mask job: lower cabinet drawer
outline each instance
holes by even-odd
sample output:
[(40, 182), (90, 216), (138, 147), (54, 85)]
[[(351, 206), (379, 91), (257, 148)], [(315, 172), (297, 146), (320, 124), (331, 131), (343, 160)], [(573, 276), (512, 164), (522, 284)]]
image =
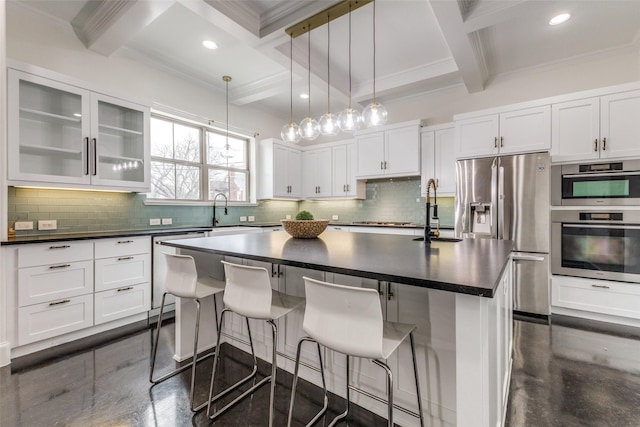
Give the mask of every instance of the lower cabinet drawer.
[(25, 345), (33, 342), (89, 327), (93, 325), (93, 293), (80, 296), (65, 298), (47, 303), (37, 304), (18, 308), (18, 345)]
[(95, 324), (97, 325), (136, 314), (142, 313), (150, 310), (151, 300), (151, 287), (149, 282), (115, 289), (95, 293)]
[(151, 255), (147, 253), (148, 254), (132, 255), (101, 259), (95, 259), (95, 290), (96, 292), (130, 286), (151, 281)]
[(552, 276), (552, 306), (605, 314), (629, 318), (640, 319), (640, 284), (625, 283), (560, 276)]
[(93, 261), (83, 261), (24, 268), (18, 270), (18, 298), (20, 307), (81, 295), (93, 292)]

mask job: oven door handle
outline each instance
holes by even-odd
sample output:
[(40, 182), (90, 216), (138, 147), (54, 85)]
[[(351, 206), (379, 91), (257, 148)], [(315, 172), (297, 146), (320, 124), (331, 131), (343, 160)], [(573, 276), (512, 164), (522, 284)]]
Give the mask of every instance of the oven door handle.
[(577, 178), (600, 177), (616, 178), (620, 177), (640, 175), (640, 172), (636, 171), (611, 171), (607, 172), (588, 173), (590, 172), (583, 173), (571, 174), (566, 174), (562, 175), (562, 178)]
[(515, 261), (540, 261), (538, 262), (544, 261), (544, 257), (540, 256), (532, 255), (527, 255), (518, 253), (514, 253), (513, 255), (512, 253), (512, 260)]
[(577, 223), (571, 223), (569, 224), (563, 223), (562, 226), (568, 228), (592, 228), (597, 229), (595, 228), (602, 229), (631, 229), (635, 230), (640, 229), (640, 226), (635, 225), (629, 225), (597, 224), (587, 223), (583, 224)]

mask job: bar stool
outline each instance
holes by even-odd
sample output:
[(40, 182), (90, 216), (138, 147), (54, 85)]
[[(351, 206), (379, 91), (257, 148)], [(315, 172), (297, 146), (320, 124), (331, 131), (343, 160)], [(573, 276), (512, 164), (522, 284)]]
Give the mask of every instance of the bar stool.
[[(201, 403), (198, 407), (194, 407), (194, 393), (197, 362), (213, 356), (212, 353), (197, 359), (200, 316), (200, 299), (213, 295), (214, 303), (216, 329), (219, 335), (217, 309), (215, 295), (224, 291), (225, 282), (206, 276), (198, 276), (194, 260), (192, 256), (164, 253), (167, 263), (166, 282), (167, 286), (162, 298), (155, 340), (153, 344), (149, 380), (154, 386), (159, 383), (180, 373), (191, 367), (190, 404), (192, 412), (203, 408), (208, 402)], [(194, 347), (192, 361), (156, 379), (153, 378), (161, 325), (166, 295), (171, 294), (177, 297), (193, 299), (196, 305), (196, 314), (194, 336)]]
[[(298, 344), (288, 419), (288, 426), (291, 425), (293, 412), (302, 344), (307, 341), (316, 343), (320, 354), (320, 345), (346, 355), (346, 394), (347, 406), (345, 411), (334, 418), (329, 426), (347, 417), (350, 405), (349, 370), (349, 357), (357, 357), (371, 359), (373, 363), (383, 368), (387, 372), (388, 416), (388, 426), (393, 427), (393, 392), (392, 373), (389, 367), (383, 360), (388, 358), (409, 335), (410, 340), (419, 413), (413, 415), (419, 418), (421, 427), (424, 425), (413, 334), (417, 325), (388, 322), (383, 320), (379, 296), (377, 290), (339, 285), (304, 277), (305, 282), (306, 304), (303, 327), (308, 336), (301, 339)], [(327, 411), (328, 400), (322, 360), (320, 356), (320, 368), (324, 392), (324, 406), (306, 426), (312, 425)]]
[[(226, 285), (223, 299), (225, 307), (221, 315), (220, 330), (223, 330), (225, 314), (233, 312), (246, 318), (264, 320), (271, 326), (273, 339), (271, 375), (264, 378), (219, 410), (211, 413), (212, 404), (247, 381), (256, 376), (257, 372), (257, 361), (249, 329), (249, 340), (254, 363), (253, 371), (246, 377), (214, 396), (213, 393), (219, 361), (219, 352), (216, 352), (211, 382), (207, 414), (210, 419), (215, 419), (244, 398), (263, 385), (270, 381), (271, 383), (269, 413), (269, 426), (273, 426), (274, 410), (274, 400), (276, 381), (276, 368), (277, 327), (275, 320), (279, 319), (304, 304), (304, 298), (288, 295), (271, 289), (270, 274), (265, 268), (239, 265), (223, 261), (226, 279)], [(221, 334), (218, 334), (216, 348), (219, 348)]]

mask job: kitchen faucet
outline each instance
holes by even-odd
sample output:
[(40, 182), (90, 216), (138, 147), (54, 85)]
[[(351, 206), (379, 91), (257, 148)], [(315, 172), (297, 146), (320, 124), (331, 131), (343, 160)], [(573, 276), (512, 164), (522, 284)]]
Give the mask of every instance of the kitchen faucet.
[(218, 196), (222, 196), (225, 200), (224, 215), (228, 215), (227, 205), (228, 207), (228, 200), (227, 196), (223, 193), (218, 193), (214, 196), (213, 201), (213, 225), (212, 225), (214, 228), (219, 221), (216, 218), (216, 201), (218, 197)]
[[(424, 231), (424, 242), (427, 244), (431, 242), (431, 237), (432, 235), (437, 238), (440, 234), (439, 229), (439, 220), (437, 210), (437, 186), (436, 182), (432, 177), (427, 181), (426, 196), (426, 221)], [(432, 234), (431, 230), (430, 207), (430, 189), (433, 188), (434, 197), (433, 214), (433, 220), (436, 221), (437, 229)]]

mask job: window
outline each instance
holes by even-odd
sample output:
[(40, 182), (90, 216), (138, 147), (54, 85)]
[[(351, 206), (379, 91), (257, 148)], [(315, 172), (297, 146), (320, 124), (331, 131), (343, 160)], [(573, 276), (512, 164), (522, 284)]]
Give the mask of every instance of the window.
[(165, 200), (199, 201), (212, 200), (216, 194), (223, 193), (230, 202), (249, 202), (249, 139), (231, 133), (228, 138), (225, 132), (164, 117), (154, 116), (151, 120), (150, 134), (151, 144), (151, 190), (147, 198)]

